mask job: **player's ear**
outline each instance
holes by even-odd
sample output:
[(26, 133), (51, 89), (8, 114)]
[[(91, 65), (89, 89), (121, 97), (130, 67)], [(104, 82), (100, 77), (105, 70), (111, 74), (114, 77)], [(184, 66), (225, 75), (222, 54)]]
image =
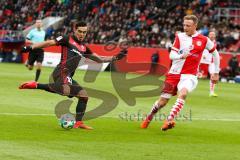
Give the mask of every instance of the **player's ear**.
[(87, 34), (89, 30), (89, 29), (88, 25), (87, 27), (86, 25), (86, 31), (85, 29), (86, 33)]
[(198, 28), (198, 23), (194, 23), (195, 28)]
[(71, 26), (73, 27), (73, 32), (76, 32), (78, 27), (77, 26), (75, 23)]

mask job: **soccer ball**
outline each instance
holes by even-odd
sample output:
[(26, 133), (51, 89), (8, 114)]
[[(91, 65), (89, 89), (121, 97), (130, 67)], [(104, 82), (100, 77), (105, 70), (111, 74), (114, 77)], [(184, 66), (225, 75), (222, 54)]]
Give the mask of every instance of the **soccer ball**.
[(69, 130), (67, 129), (72, 129), (75, 123), (75, 117), (71, 114), (67, 113), (67, 114), (62, 115), (60, 119), (60, 126), (63, 128)]

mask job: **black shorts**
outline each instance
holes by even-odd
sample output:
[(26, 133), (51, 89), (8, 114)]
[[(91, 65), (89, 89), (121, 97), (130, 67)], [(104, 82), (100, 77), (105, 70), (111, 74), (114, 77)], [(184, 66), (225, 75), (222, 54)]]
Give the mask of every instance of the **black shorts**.
[(29, 65), (33, 66), (35, 61), (39, 63), (42, 63), (44, 58), (44, 50), (42, 49), (33, 49), (30, 53), (29, 51), (28, 65)]
[[(83, 89), (76, 81), (71, 78), (73, 77), (67, 77), (63, 78), (59, 75), (61, 74), (55, 70), (52, 75), (50, 79), (49, 86), (51, 89), (52, 90), (56, 93), (70, 97), (70, 98), (73, 97), (77, 96), (82, 89), (83, 91)], [(65, 79), (67, 80), (64, 80)]]

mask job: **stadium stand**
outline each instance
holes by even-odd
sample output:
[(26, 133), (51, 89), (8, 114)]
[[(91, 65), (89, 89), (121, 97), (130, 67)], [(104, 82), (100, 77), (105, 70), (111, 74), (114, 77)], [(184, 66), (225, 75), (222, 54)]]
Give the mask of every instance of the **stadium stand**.
[(219, 49), (222, 51), (228, 51), (235, 52), (239, 51), (240, 42), (239, 38), (240, 28), (240, 2), (232, 0), (223, 1), (223, 0), (216, 1), (208, 0), (167, 0), (163, 1), (159, 0), (125, 0), (127, 1), (115, 0), (110, 1), (102, 0), (41, 0), (37, 1), (27, 0), (9, 0), (9, 1), (0, 1), (0, 28), (1, 32), (5, 32), (9, 30), (20, 31), (32, 25), (34, 20), (38, 18), (43, 18), (49, 16), (61, 16), (66, 17), (63, 26), (58, 29), (48, 28), (47, 31), (48, 38), (50, 39), (61, 34), (65, 34), (70, 32), (74, 21), (74, 19), (84, 19), (90, 23), (91, 29), (87, 38), (88, 43), (104, 44), (110, 41), (120, 42), (125, 41), (130, 42), (132, 46), (153, 47), (157, 47), (168, 48), (173, 40), (175, 31), (182, 29), (181, 18), (187, 14), (196, 14), (201, 20), (199, 25), (199, 29), (202, 34), (208, 34), (209, 30), (215, 29), (218, 36)]

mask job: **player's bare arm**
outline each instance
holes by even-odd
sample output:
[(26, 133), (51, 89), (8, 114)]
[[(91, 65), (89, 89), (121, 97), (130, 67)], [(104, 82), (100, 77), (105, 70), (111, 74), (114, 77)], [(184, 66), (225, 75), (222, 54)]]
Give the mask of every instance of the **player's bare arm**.
[(54, 40), (48, 40), (46, 41), (41, 42), (37, 43), (36, 43), (30, 46), (25, 46), (22, 48), (22, 52), (28, 52), (34, 49), (41, 48), (46, 48), (47, 47), (56, 45), (56, 41)]
[(218, 52), (215, 48), (215, 51), (211, 54), (213, 54), (213, 60), (215, 67), (215, 69), (214, 74), (211, 75), (211, 79), (213, 83), (217, 83), (219, 79), (219, 75), (220, 67), (219, 68), (220, 64), (220, 57)]
[(105, 57), (99, 56), (95, 54), (93, 54), (88, 57), (88, 58), (98, 63), (112, 62), (111, 61), (113, 60), (114, 56), (109, 57)]
[(42, 42), (33, 44), (32, 47), (32, 49), (41, 48), (46, 48), (47, 47), (56, 45), (56, 41), (54, 40), (49, 40)]
[(119, 60), (123, 58), (127, 55), (128, 51), (126, 50), (121, 50), (117, 55), (108, 57), (99, 56), (95, 54), (93, 54), (89, 55), (89, 56), (88, 58), (96, 62), (100, 63), (111, 62), (117, 60)]

